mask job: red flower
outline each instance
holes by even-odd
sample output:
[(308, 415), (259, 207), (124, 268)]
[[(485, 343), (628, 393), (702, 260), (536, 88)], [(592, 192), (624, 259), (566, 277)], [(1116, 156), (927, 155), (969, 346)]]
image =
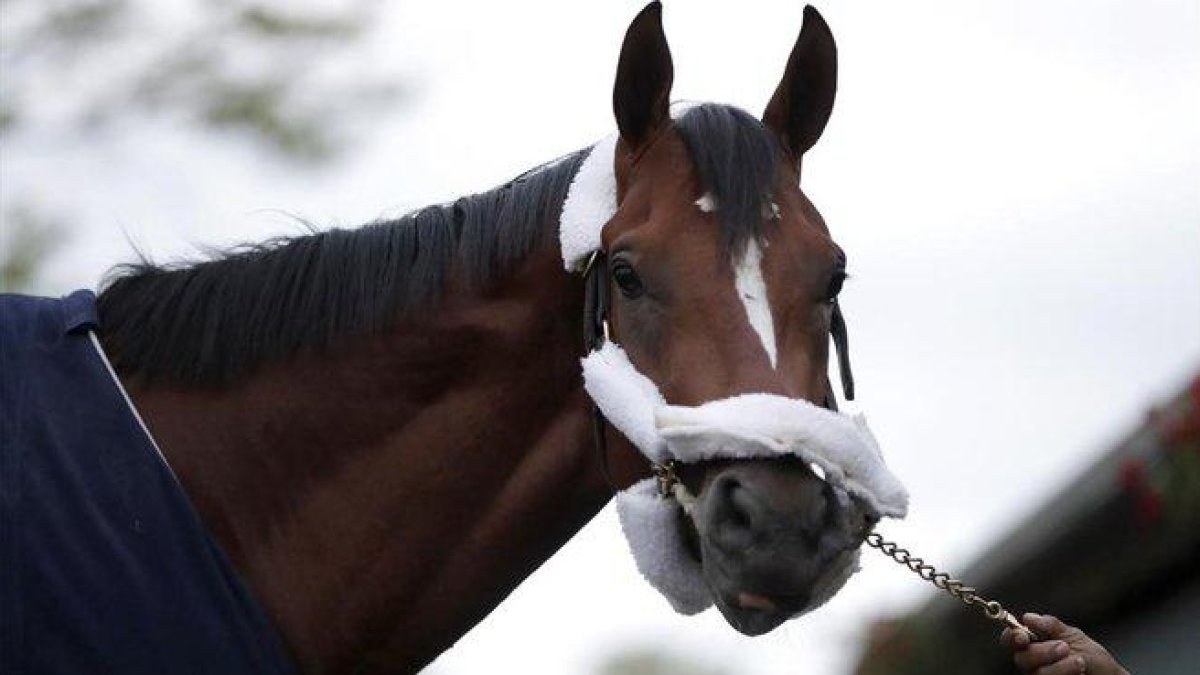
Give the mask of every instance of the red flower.
[(1145, 460), (1138, 458), (1124, 460), (1118, 472), (1118, 481), (1122, 488), (1134, 502), (1134, 511), (1137, 522), (1141, 525), (1146, 525), (1156, 522), (1161, 518), (1163, 510), (1163, 498), (1148, 482), (1146, 474), (1147, 470)]

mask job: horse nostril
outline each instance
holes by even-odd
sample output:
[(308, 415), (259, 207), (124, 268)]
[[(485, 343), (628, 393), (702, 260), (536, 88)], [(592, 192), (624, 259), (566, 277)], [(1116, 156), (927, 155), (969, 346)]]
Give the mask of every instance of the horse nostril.
[(721, 542), (730, 546), (744, 546), (750, 543), (755, 534), (757, 522), (760, 518), (761, 506), (753, 493), (736, 478), (732, 476), (722, 476), (714, 486), (710, 501), (710, 521), (713, 533)]
[(736, 527), (750, 529), (752, 524), (751, 516), (748, 508), (746, 490), (740, 486), (735, 486), (729, 492), (727, 503), (728, 517), (731, 524)]

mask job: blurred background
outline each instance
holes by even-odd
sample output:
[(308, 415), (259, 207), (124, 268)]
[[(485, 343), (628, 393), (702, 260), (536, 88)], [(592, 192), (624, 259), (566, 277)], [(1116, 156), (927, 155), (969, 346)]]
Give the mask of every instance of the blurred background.
[[(839, 39), (840, 93), (827, 133), (805, 161), (804, 187), (849, 255), (852, 278), (844, 294), (862, 406), (914, 501), (909, 520), (880, 528), (885, 535), (1019, 608), (1058, 612), (1102, 636), (1135, 672), (1180, 673), (1198, 658), (1190, 637), (1200, 632), (1200, 412), (1200, 5), (1192, 0), (1028, 0), (996, 2), (831, 0), (818, 4)], [(610, 95), (620, 39), (642, 2), (380, 2), (368, 0), (0, 0), (0, 289), (53, 294), (98, 285), (107, 269), (142, 252), (157, 261), (196, 256), (207, 248), (336, 225), (348, 226), (493, 186), (536, 164), (587, 145), (611, 131)], [(564, 674), (1009, 673), (989, 625), (874, 551), (864, 552), (864, 568), (829, 605), (760, 639), (739, 637), (715, 612), (683, 619), (640, 579), (609, 508), (428, 671), (437, 675), (503, 670)], [(676, 63), (675, 99), (727, 101), (758, 113), (772, 93), (801, 23), (802, 2), (667, 2), (665, 20)]]

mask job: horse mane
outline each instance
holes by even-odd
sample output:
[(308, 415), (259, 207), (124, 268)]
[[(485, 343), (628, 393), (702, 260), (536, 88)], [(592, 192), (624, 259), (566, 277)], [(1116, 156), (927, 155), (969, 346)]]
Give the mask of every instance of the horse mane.
[[(102, 341), (118, 373), (136, 380), (206, 386), (229, 384), (266, 363), (284, 359), (302, 350), (325, 350), (347, 337), (382, 333), (397, 321), (438, 302), (451, 276), (474, 289), (495, 284), (529, 253), (555, 240), (561, 208), (572, 182), (590, 147), (533, 169), (494, 189), (414, 211), (397, 219), (375, 221), (355, 229), (332, 229), (217, 250), (207, 259), (160, 265), (148, 260), (117, 266), (107, 276), (98, 299)], [(731, 253), (762, 233), (762, 210), (768, 199), (780, 153), (776, 141), (757, 119), (731, 106), (704, 104), (687, 111), (675, 123), (693, 160), (702, 186), (719, 200), (723, 239)]]
[(472, 288), (492, 284), (530, 251), (554, 240), (562, 202), (586, 151), (580, 151), (530, 171), (495, 189), (417, 210), (396, 219), (376, 221), (354, 229), (330, 229), (301, 236), (281, 237), (213, 252), (209, 259), (161, 265), (145, 260), (116, 267), (109, 274), (98, 299), (102, 339), (117, 371), (143, 381), (167, 381), (200, 385), (228, 383), (261, 364), (287, 357), (302, 349), (326, 350), (344, 337), (379, 333), (404, 316), (428, 307), (439, 298), (451, 274)]

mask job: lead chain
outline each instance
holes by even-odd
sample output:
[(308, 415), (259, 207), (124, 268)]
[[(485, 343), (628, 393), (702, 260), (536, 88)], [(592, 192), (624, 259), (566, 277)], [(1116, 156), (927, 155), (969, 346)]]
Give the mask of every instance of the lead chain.
[(884, 540), (881, 535), (871, 532), (864, 539), (867, 545), (880, 551), (896, 562), (905, 566), (920, 577), (959, 600), (969, 607), (978, 607), (986, 617), (1013, 629), (1026, 631), (1033, 640), (1038, 640), (1037, 634), (1025, 626), (998, 601), (988, 599), (980, 594), (973, 588), (943, 572), (938, 571), (935, 567), (912, 555), (910, 551), (901, 547), (896, 543)]

